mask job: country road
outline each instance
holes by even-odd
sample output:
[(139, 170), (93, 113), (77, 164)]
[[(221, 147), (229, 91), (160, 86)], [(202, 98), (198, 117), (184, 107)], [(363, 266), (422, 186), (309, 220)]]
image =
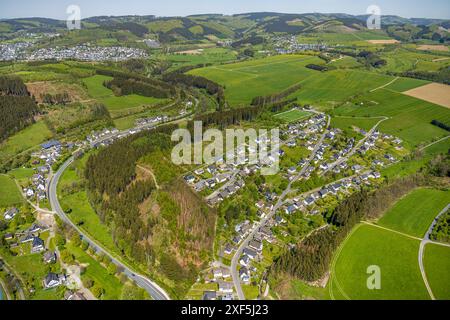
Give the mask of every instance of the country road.
[(109, 257), (114, 264), (123, 269), (125, 274), (132, 280), (136, 282), (139, 286), (145, 289), (154, 300), (169, 300), (170, 298), (164, 290), (151, 280), (133, 271), (133, 270), (110, 253), (95, 241), (88, 237), (78, 226), (73, 223), (62, 209), (57, 196), (57, 186), (60, 178), (64, 172), (74, 161), (74, 157), (72, 156), (59, 168), (50, 181), (49, 190), (49, 200), (53, 211), (66, 223), (76, 230), (81, 236), (83, 240), (89, 243), (90, 247), (94, 248), (96, 252), (100, 252)]
[(436, 217), (433, 221), (426, 233), (420, 244), (418, 258), (419, 266), (422, 277), (428, 292), (432, 300), (436, 300), (428, 281), (423, 263), (423, 259), (425, 248), (426, 245), (430, 243), (446, 246), (450, 247), (450, 245), (442, 243), (438, 243), (430, 240), (430, 237), (433, 230), (436, 224), (440, 217), (450, 209), (450, 204), (448, 204)]

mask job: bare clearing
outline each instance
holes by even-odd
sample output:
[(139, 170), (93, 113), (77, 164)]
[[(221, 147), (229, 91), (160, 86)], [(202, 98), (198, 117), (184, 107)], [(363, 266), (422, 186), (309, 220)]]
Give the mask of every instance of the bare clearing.
[(366, 41), (372, 44), (395, 44), (400, 43), (400, 41), (393, 39), (387, 39), (383, 40), (368, 40)]
[(77, 84), (69, 84), (61, 82), (55, 81), (44, 81), (42, 82), (35, 82), (26, 84), (27, 88), (30, 92), (36, 99), (40, 103), (42, 103), (42, 95), (47, 94), (56, 95), (54, 94), (67, 92), (69, 96), (71, 101), (82, 101), (88, 98), (87, 94), (83, 88)]
[(444, 45), (421, 45), (417, 47), (418, 50), (431, 51), (442, 51), (446, 52), (449, 51), (448, 47)]
[(444, 84), (436, 83), (431, 83), (402, 93), (416, 98), (423, 100), (436, 104), (450, 108), (450, 86)]

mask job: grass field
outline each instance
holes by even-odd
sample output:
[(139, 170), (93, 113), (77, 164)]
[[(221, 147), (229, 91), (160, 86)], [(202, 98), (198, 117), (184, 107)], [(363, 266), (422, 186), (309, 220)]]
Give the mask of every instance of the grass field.
[(0, 207), (7, 208), (12, 206), (21, 204), (23, 202), (23, 198), (17, 186), (13, 179), (5, 175), (0, 175)]
[(378, 222), (379, 225), (402, 232), (417, 237), (422, 238), (425, 234), (434, 219), (439, 213), (450, 201), (450, 191), (444, 191), (432, 189), (421, 188), (413, 191), (396, 203)]
[(399, 78), (394, 82), (386, 87), (384, 88), (398, 92), (404, 92), (427, 84), (430, 83), (429, 81), (417, 79), (407, 78)]
[(443, 56), (410, 50), (404, 48), (400, 48), (389, 52), (385, 52), (381, 54), (381, 57), (387, 61), (387, 65), (381, 68), (381, 70), (388, 71), (398, 72), (402, 72), (410, 70), (421, 71), (437, 71), (450, 65), (450, 60), (442, 60)]
[(0, 162), (7, 160), (17, 154), (24, 151), (37, 146), (41, 143), (48, 139), (52, 136), (51, 132), (43, 121), (40, 121), (22, 130), (6, 140), (0, 147)]
[(427, 244), (425, 248), (424, 257), (424, 266), (427, 278), (433, 293), (436, 299), (446, 300), (450, 300), (450, 248), (438, 245), (432, 244)]
[(306, 68), (306, 64), (323, 64), (322, 60), (315, 56), (293, 55), (283, 55), (237, 63), (192, 70), (190, 73), (208, 78), (225, 86), (225, 94), (231, 105), (248, 104), (254, 97), (268, 95), (282, 91), (295, 84), (301, 83), (302, 88), (290, 97), (296, 97), (303, 103), (312, 103), (327, 106), (333, 105), (358, 93), (363, 93), (387, 83), (393, 79), (393, 77), (357, 70), (337, 70), (326, 72), (319, 72)]
[(335, 115), (366, 117), (388, 116), (390, 119), (382, 123), (379, 128), (382, 132), (395, 135), (401, 138), (411, 146), (416, 146), (448, 135), (448, 132), (431, 124), (431, 121), (435, 119), (445, 123), (450, 124), (450, 110), (444, 107), (439, 106), (411, 97), (385, 89), (381, 89), (363, 96), (365, 100), (375, 102), (371, 105), (365, 105), (363, 106), (349, 103), (334, 110)]
[[(335, 299), (346, 299), (361, 300), (372, 299), (376, 300), (385, 299), (391, 300), (408, 299), (429, 300), (429, 296), (421, 276), (418, 263), (418, 252), (420, 241), (412, 239), (396, 233), (368, 225), (359, 225), (353, 232), (338, 252), (332, 268), (332, 277), (329, 284), (330, 296)], [(371, 275), (367, 273), (367, 267), (376, 265), (380, 268), (381, 276), (381, 290), (371, 290), (367, 288), (367, 279)]]
[(312, 114), (310, 113), (305, 111), (294, 109), (286, 112), (284, 112), (274, 115), (274, 117), (282, 120), (289, 123), (291, 122), (295, 122), (305, 118)]
[(93, 98), (104, 104), (112, 113), (114, 115), (115, 112), (131, 110), (144, 105), (153, 105), (165, 101), (165, 99), (161, 99), (150, 97), (146, 97), (134, 94), (116, 97), (111, 90), (102, 85), (104, 81), (107, 81), (113, 79), (110, 77), (99, 75), (94, 76), (83, 79), (84, 84), (87, 86), (89, 95)]
[[(70, 219), (76, 224), (77, 224), (90, 235), (104, 246), (114, 252), (117, 252), (117, 248), (114, 244), (112, 237), (107, 227), (101, 222), (99, 217), (89, 203), (86, 192), (83, 190), (58, 198), (62, 206), (72, 209), (72, 211), (69, 215)], [(74, 168), (75, 167), (70, 167), (64, 172), (58, 185), (58, 194), (61, 195), (65, 187), (71, 184), (75, 181), (80, 181)]]

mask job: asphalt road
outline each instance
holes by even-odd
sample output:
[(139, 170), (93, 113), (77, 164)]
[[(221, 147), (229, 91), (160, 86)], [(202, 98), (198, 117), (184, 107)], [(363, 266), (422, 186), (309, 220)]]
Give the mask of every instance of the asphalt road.
[(94, 248), (98, 252), (100, 252), (109, 257), (113, 263), (122, 269), (125, 275), (126, 275), (138, 285), (147, 291), (154, 300), (170, 300), (170, 298), (164, 290), (151, 280), (135, 272), (111, 254), (96, 242), (91, 239), (77, 226), (71, 221), (61, 207), (57, 197), (57, 185), (62, 174), (72, 163), (74, 160), (73, 156), (65, 162), (53, 176), (50, 182), (48, 191), (50, 204), (54, 212), (66, 223), (75, 229), (81, 236), (83, 240), (89, 243), (90, 247)]

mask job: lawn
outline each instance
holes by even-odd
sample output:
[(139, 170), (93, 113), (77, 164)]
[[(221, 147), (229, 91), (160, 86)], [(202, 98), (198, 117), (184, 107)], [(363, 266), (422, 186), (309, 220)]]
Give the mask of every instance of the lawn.
[[(407, 299), (426, 300), (430, 299), (420, 273), (417, 257), (420, 242), (396, 233), (367, 225), (359, 225), (353, 232), (338, 252), (332, 268), (333, 273), (329, 285), (330, 294), (332, 298), (343, 299), (364, 300), (368, 299), (379, 300), (392, 300)], [(366, 272), (369, 266), (379, 266), (381, 273), (381, 289), (371, 290), (367, 288), (367, 281), (370, 275)]]
[(450, 191), (444, 191), (424, 188), (420, 188), (413, 191), (396, 203), (378, 222), (379, 225), (405, 233), (409, 235), (421, 238), (423, 237), (434, 219), (446, 206), (450, 201)]
[(87, 87), (89, 95), (93, 98), (104, 104), (108, 109), (113, 112), (124, 111), (132, 111), (132, 109), (136, 109), (138, 107), (146, 105), (152, 105), (166, 101), (166, 99), (162, 99), (151, 97), (147, 97), (133, 94), (118, 97), (113, 94), (112, 90), (106, 88), (103, 84), (104, 82), (112, 79), (111, 77), (99, 75), (94, 76), (83, 79), (84, 83)]
[(105, 290), (102, 300), (118, 300), (122, 291), (123, 285), (116, 276), (110, 275), (106, 269), (97, 261), (89, 255), (83, 251), (80, 247), (76, 247), (69, 243), (66, 246), (69, 251), (74, 255), (76, 259), (79, 263), (87, 265), (86, 271), (81, 275), (82, 279), (88, 277), (94, 280), (95, 285), (98, 285)]
[(381, 89), (365, 95), (364, 100), (373, 102), (370, 105), (366, 104), (362, 106), (358, 104), (349, 103), (334, 110), (334, 115), (365, 117), (373, 117), (386, 116), (390, 119), (382, 123), (379, 128), (381, 132), (391, 134), (399, 137), (412, 147), (441, 138), (448, 135), (448, 132), (431, 124), (431, 121), (435, 119), (443, 123), (450, 124), (450, 110), (446, 108), (411, 97), (385, 89)]
[(424, 257), (424, 266), (427, 278), (430, 285), (433, 293), (436, 299), (446, 300), (450, 300), (450, 253), (450, 248), (438, 245), (432, 244), (427, 244), (425, 248)]
[(19, 184), (24, 185), (29, 183), (29, 179), (32, 177), (35, 172), (34, 169), (30, 168), (16, 168), (18, 169), (14, 169), (8, 172), (8, 175), (19, 182)]
[(311, 115), (311, 113), (305, 111), (294, 109), (289, 111), (276, 114), (274, 117), (282, 120), (289, 123), (291, 122), (295, 122), (305, 118)]
[(8, 208), (15, 205), (19, 205), (23, 202), (23, 198), (14, 180), (9, 177), (5, 175), (0, 175), (0, 207)]

